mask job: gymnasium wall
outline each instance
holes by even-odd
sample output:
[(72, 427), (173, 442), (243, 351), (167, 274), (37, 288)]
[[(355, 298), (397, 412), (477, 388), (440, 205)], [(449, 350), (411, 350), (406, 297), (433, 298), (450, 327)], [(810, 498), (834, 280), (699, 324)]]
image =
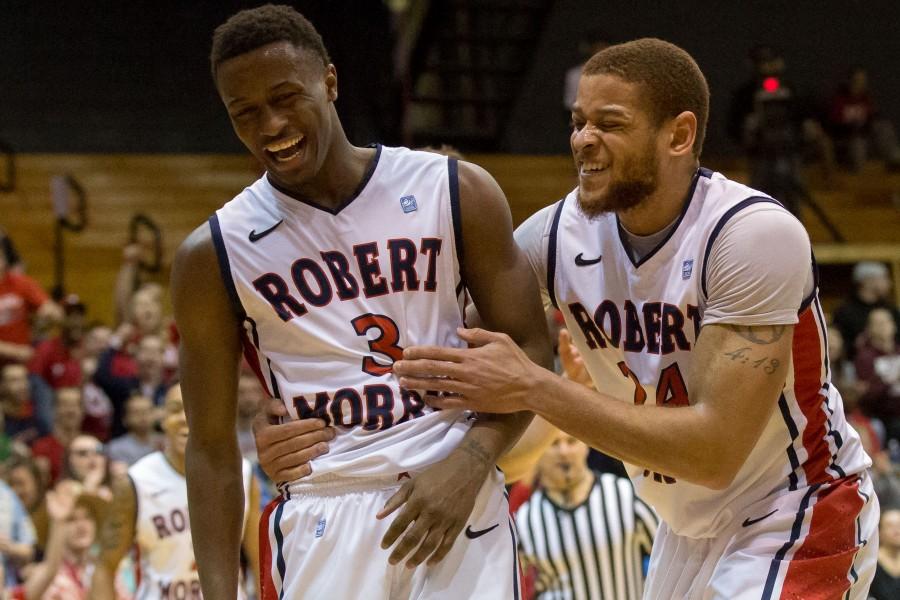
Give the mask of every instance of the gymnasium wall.
[[(263, 1), (174, 2), (59, 2), (48, 0), (6, 0), (0, 4), (0, 135), (21, 152), (240, 152), (212, 84), (207, 59), (212, 29), (236, 10)], [(680, 44), (695, 55), (708, 78), (714, 95), (708, 149), (712, 154), (729, 150), (723, 127), (730, 91), (744, 80), (746, 50), (756, 42), (770, 42), (784, 49), (792, 79), (805, 90), (827, 92), (850, 64), (870, 66), (873, 86), (884, 111), (900, 124), (900, 71), (897, 67), (900, 45), (895, 23), (900, 22), (900, 3), (885, 0), (867, 1), (825, 0), (713, 2), (697, 0), (554, 0), (531, 72), (526, 77), (502, 146), (507, 152), (548, 153), (567, 152), (566, 118), (560, 105), (564, 70), (579, 61), (577, 42), (585, 30), (600, 27), (616, 41), (654, 34)], [(390, 18), (381, 0), (301, 0), (292, 3), (311, 18), (321, 31), (339, 71), (341, 96), (336, 104), (353, 141), (362, 145), (377, 138), (391, 144), (390, 131), (396, 130), (396, 110), (378, 93), (390, 84)]]
[(562, 107), (563, 76), (567, 68), (579, 62), (578, 40), (589, 30), (601, 28), (614, 42), (649, 36), (662, 38), (682, 46), (694, 56), (709, 81), (712, 96), (706, 155), (734, 151), (724, 131), (731, 91), (743, 83), (749, 74), (746, 58), (748, 49), (759, 43), (771, 44), (783, 52), (787, 66), (787, 78), (802, 92), (828, 96), (850, 66), (863, 65), (870, 69), (870, 82), (881, 110), (900, 126), (900, 38), (897, 34), (897, 24), (900, 20), (900, 3), (884, 0), (867, 1), (812, 0), (716, 2), (693, 0), (672, 2), (644, 0), (555, 0), (530, 73), (524, 83), (502, 146), (510, 152), (568, 152), (567, 118)]

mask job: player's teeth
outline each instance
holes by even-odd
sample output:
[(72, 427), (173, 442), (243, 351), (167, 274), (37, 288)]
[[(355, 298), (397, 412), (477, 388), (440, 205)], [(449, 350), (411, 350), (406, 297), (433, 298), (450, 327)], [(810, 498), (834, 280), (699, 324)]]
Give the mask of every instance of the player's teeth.
[(288, 148), (298, 143), (302, 140), (303, 136), (298, 136), (293, 138), (266, 146), (266, 149), (272, 152), (277, 152)]

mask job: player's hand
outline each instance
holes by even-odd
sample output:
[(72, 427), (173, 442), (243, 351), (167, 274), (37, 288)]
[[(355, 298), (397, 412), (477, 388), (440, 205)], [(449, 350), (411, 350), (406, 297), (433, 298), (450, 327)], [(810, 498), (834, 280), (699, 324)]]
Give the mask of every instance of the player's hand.
[(390, 564), (398, 564), (412, 552), (412, 556), (406, 561), (407, 568), (414, 568), (427, 560), (429, 565), (435, 564), (444, 558), (469, 519), (478, 493), (488, 474), (486, 466), (472, 459), (463, 453), (455, 452), (442, 461), (433, 465), (413, 478), (406, 481), (388, 501), (375, 518), (383, 519), (402, 507), (382, 539), (381, 548), (387, 549), (400, 539), (389, 558)]
[(280, 400), (271, 399), (267, 404), (266, 409), (255, 417), (253, 424), (259, 463), (266, 475), (276, 484), (292, 481), (310, 475), (312, 471), (310, 461), (328, 452), (328, 442), (334, 439), (335, 431), (333, 427), (326, 427), (326, 423), (320, 419), (304, 419), (278, 423), (281, 417), (287, 416), (287, 411)]
[(558, 338), (558, 350), (561, 364), (565, 377), (572, 381), (579, 383), (593, 389), (594, 385), (587, 370), (582, 356), (574, 344), (571, 334), (566, 328), (560, 330)]
[(445, 409), (461, 408), (494, 413), (510, 413), (528, 409), (527, 403), (531, 400), (533, 383), (544, 369), (533, 363), (508, 335), (480, 329), (460, 329), (458, 335), (470, 348), (452, 348), (432, 346), (415, 346), (404, 349), (403, 359), (394, 363), (393, 369), (403, 388), (437, 391), (449, 394), (438, 397), (430, 395), (424, 399), (429, 405)]

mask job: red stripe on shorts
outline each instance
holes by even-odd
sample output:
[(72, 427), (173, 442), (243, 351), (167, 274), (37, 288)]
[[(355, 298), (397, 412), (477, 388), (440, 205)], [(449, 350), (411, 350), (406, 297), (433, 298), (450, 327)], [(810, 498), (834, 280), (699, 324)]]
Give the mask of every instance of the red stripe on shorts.
[(259, 529), (259, 550), (260, 572), (260, 600), (278, 600), (278, 593), (272, 575), (272, 550), (269, 537), (269, 527), (272, 514), (279, 503), (283, 499), (279, 496), (271, 501), (265, 508), (260, 518)]
[(820, 334), (813, 310), (811, 305), (800, 316), (799, 321), (795, 328), (793, 341), (794, 391), (798, 405), (807, 422), (802, 432), (802, 442), (808, 456), (803, 466), (808, 485), (827, 482), (833, 478), (825, 471), (831, 460), (831, 452), (826, 440), (827, 432), (827, 419), (824, 407), (825, 397), (821, 394), (823, 361)]
[(858, 549), (856, 520), (865, 503), (858, 492), (859, 481), (856, 476), (841, 479), (819, 491), (814, 505), (808, 534), (790, 561), (780, 597), (784, 599), (821, 599), (840, 598), (851, 585), (848, 575)]

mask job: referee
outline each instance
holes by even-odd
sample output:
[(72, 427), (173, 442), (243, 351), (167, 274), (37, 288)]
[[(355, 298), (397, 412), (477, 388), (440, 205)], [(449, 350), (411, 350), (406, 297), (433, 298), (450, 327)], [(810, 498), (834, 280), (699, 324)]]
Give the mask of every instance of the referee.
[(521, 559), (525, 568), (535, 570), (535, 598), (543, 600), (640, 600), (643, 591), (645, 557), (649, 556), (658, 521), (652, 509), (635, 496), (631, 481), (613, 474), (592, 472), (587, 465), (588, 446), (560, 430), (551, 446), (540, 459), (538, 471), (541, 486), (516, 513)]

